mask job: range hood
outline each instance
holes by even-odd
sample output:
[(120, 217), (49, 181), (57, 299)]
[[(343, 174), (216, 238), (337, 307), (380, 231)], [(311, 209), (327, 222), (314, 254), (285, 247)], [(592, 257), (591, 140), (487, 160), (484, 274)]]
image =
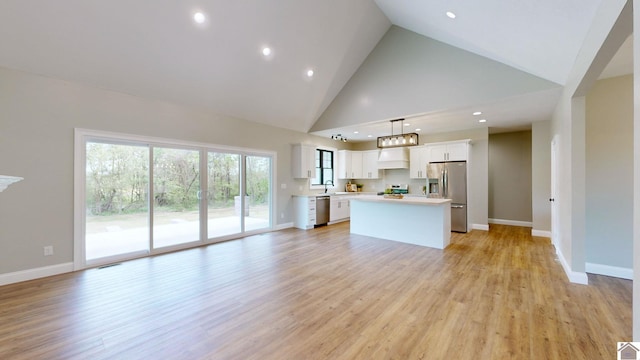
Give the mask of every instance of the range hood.
[(378, 169), (404, 169), (409, 168), (409, 149), (405, 147), (397, 147), (395, 148), (389, 148), (381, 149), (379, 154), (378, 163)]

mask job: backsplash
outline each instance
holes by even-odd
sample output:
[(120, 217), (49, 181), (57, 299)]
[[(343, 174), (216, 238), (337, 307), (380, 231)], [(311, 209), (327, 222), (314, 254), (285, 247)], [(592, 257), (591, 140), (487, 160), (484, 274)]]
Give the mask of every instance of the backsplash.
[(363, 192), (383, 192), (387, 184), (409, 184), (409, 194), (414, 194), (418, 195), (422, 194), (422, 189), (426, 184), (426, 179), (409, 179), (410, 174), (409, 169), (388, 169), (386, 170), (380, 170), (381, 178), (373, 180), (361, 179), (357, 179), (350, 181), (353, 183), (363, 184)]

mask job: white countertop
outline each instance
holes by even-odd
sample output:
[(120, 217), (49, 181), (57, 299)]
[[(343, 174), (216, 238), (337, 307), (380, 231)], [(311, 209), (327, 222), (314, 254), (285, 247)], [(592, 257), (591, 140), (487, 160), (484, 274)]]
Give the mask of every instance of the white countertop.
[(303, 194), (294, 194), (291, 196), (296, 197), (308, 197), (329, 196), (359, 196), (357, 197), (364, 196), (369, 196), (373, 195), (374, 196), (378, 193), (374, 192), (335, 192), (325, 193), (319, 192), (321, 193)]
[(443, 199), (429, 198), (421, 196), (406, 196), (402, 199), (384, 198), (383, 196), (371, 195), (363, 195), (352, 198), (352, 200), (358, 201), (379, 202), (396, 203), (400, 204), (415, 205), (441, 205), (452, 201), (449, 199)]

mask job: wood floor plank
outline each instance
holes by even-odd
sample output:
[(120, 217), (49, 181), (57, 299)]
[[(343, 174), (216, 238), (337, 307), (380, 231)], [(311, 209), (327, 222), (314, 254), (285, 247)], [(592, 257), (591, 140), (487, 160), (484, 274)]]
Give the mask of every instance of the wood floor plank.
[(472, 231), (466, 234), (453, 234), (450, 247), (440, 250), (350, 234), (348, 222), (306, 231), (289, 229), (184, 251), (125, 262), (118, 266), (89, 270), (0, 287), (0, 359), (384, 359), (514, 359), (615, 358), (616, 341), (631, 341), (632, 281), (589, 274), (590, 286), (569, 283), (548, 239), (531, 237), (529, 228), (492, 225), (490, 231)]

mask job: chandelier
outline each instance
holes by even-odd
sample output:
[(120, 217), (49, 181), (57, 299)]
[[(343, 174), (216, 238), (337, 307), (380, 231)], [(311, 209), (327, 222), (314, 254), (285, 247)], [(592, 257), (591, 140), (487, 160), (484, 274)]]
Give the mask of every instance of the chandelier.
[[(418, 133), (402, 133), (404, 119), (396, 119), (394, 120), (390, 120), (391, 124), (391, 135), (378, 137), (377, 140), (377, 148), (389, 148), (396, 147), (413, 146), (418, 145)], [(401, 134), (397, 135), (393, 135), (393, 128), (395, 122), (401, 122)]]

